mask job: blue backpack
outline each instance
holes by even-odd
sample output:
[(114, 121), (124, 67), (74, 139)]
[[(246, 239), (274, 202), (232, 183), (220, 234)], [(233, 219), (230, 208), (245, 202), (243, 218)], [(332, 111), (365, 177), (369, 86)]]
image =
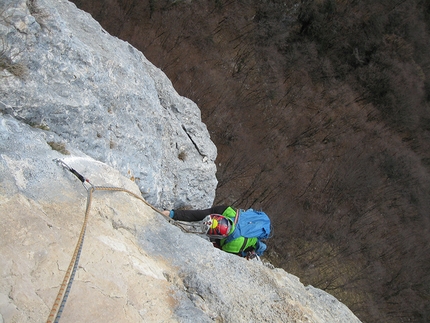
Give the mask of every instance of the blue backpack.
[(266, 245), (259, 240), (269, 238), (271, 230), (271, 223), (269, 218), (266, 213), (260, 211), (256, 211), (252, 209), (245, 210), (239, 210), (238, 215), (238, 219), (235, 219), (236, 224), (235, 229), (226, 239), (226, 243), (227, 243), (239, 237), (252, 238), (257, 237), (260, 247), (257, 247), (257, 253), (262, 254), (266, 248)]

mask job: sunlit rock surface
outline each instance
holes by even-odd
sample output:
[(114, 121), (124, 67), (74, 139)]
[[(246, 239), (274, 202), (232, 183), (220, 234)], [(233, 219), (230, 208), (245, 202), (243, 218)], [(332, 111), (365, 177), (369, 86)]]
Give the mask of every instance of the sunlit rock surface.
[(200, 111), (195, 103), (178, 95), (165, 75), (129, 44), (107, 34), (90, 15), (79, 10), (71, 3), (60, 1), (27, 1), (38, 5), (34, 9), (24, 1), (14, 0), (4, 2), (1, 9), (0, 34), (4, 49), (4, 57), (15, 67), (22, 66), (23, 70), (18, 77), (12, 74), (16, 69), (2, 69), (0, 76), (0, 110), (28, 124), (58, 134), (58, 143), (78, 148), (93, 158), (105, 162), (136, 182), (144, 196), (155, 205), (166, 208), (187, 205), (194, 207), (206, 207), (213, 202), (217, 181), (215, 175), (216, 148), (210, 139), (206, 126), (201, 122)]

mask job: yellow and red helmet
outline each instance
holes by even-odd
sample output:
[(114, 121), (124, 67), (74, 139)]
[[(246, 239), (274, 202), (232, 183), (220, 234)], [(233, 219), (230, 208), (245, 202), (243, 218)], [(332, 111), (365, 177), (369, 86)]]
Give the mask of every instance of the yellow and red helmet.
[(222, 239), (227, 237), (231, 229), (232, 224), (231, 223), (227, 218), (221, 215), (217, 214), (213, 214), (206, 216), (203, 220), (202, 224), (204, 232), (210, 237)]

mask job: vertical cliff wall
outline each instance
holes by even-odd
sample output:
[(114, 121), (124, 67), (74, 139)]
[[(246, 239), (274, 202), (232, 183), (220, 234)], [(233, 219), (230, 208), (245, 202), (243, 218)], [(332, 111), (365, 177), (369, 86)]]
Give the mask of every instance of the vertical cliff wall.
[(0, 38), (2, 47), (0, 79), (0, 108), (3, 113), (9, 114), (30, 125), (58, 134), (58, 143), (67, 147), (77, 147), (95, 159), (105, 162), (136, 182), (144, 196), (159, 207), (169, 207), (185, 205), (204, 207), (210, 206), (214, 198), (216, 185), (215, 168), (216, 148), (211, 141), (205, 125), (201, 122), (199, 109), (192, 101), (178, 95), (165, 75), (148, 61), (143, 54), (128, 44), (108, 34), (91, 17), (68, 2), (9, 0), (2, 3), (0, 10)]

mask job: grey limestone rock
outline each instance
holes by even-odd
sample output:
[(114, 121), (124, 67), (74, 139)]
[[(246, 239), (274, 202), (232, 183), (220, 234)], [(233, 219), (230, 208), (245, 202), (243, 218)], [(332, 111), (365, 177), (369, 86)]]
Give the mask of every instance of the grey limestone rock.
[(110, 165), (137, 183), (144, 197), (159, 207), (169, 208), (184, 205), (195, 207), (207, 207), (212, 204), (217, 183), (215, 172), (216, 148), (210, 139), (206, 126), (201, 122), (200, 111), (192, 101), (179, 95), (163, 72), (150, 63), (143, 54), (127, 43), (109, 35), (90, 15), (77, 9), (74, 4), (67, 1), (41, 0), (37, 1), (9, 0), (1, 4), (0, 15), (0, 36), (2, 48), (2, 58), (16, 68), (3, 68), (0, 72), (0, 111), (27, 123), (58, 135), (60, 141), (68, 147), (74, 147), (94, 158)]
[[(273, 269), (257, 261), (250, 261), (214, 248), (211, 243), (197, 235), (184, 233), (151, 208), (131, 195), (113, 191), (95, 192), (92, 197), (86, 234), (75, 278), (61, 317), (61, 322), (280, 322), (310, 323), (360, 322), (348, 308), (332, 296), (311, 286), (305, 287), (298, 278), (280, 269)], [(58, 157), (97, 186), (108, 186), (127, 189), (135, 194), (139, 193), (138, 187), (111, 167), (88, 156), (76, 149), (70, 150), (68, 155), (61, 149), (55, 150), (47, 143), (57, 140), (57, 135), (32, 127), (9, 116), (0, 116), (0, 237), (0, 313), (4, 322), (41, 322), (47, 319), (71, 258), (83, 221), (88, 197), (78, 178), (52, 161)]]

